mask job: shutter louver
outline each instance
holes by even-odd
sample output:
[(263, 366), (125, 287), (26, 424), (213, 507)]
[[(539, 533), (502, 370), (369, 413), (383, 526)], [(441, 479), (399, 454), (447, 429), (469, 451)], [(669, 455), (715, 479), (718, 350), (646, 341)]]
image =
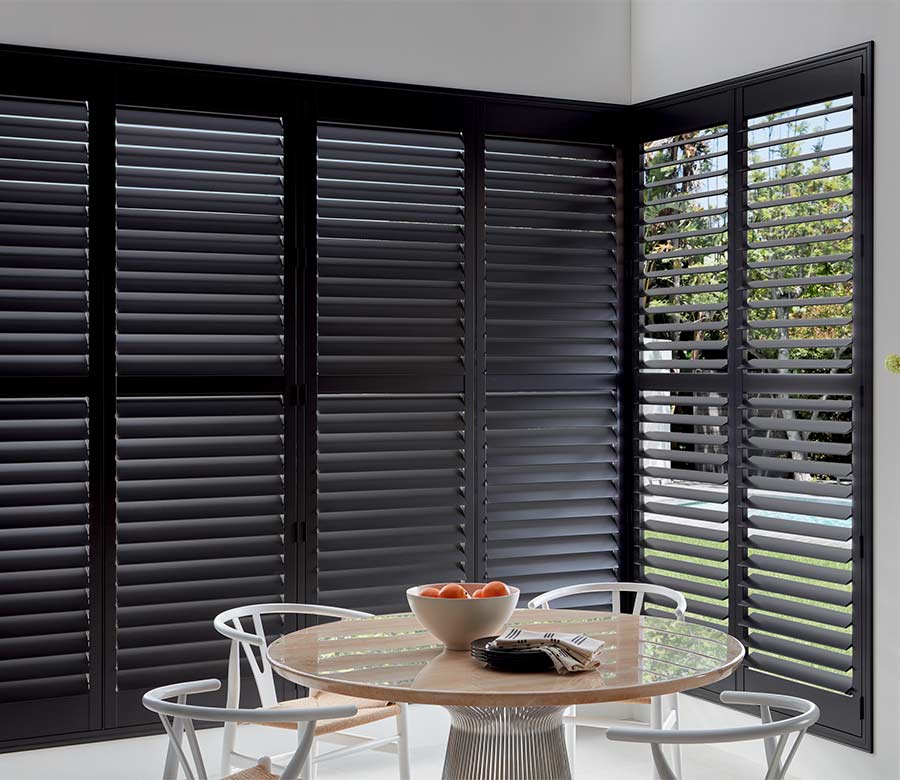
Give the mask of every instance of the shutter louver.
[[(618, 300), (615, 148), (487, 137), (485, 144), (485, 465), (486, 569), (488, 578), (500, 578), (522, 589), (522, 602), (551, 588), (583, 582), (616, 580), (618, 576)], [(566, 601), (570, 606), (599, 604), (605, 597), (591, 594)]]
[(723, 125), (645, 143), (641, 157), (641, 193), (639, 207), (640, 243), (638, 277), (640, 288), (639, 310), (639, 367), (645, 371), (664, 370), (673, 372), (720, 371), (727, 367), (728, 304), (727, 213), (728, 147), (726, 130)]
[(9, 732), (19, 730), (13, 723), (16, 713), (27, 719), (43, 701), (65, 711), (65, 716), (51, 718), (40, 731), (47, 732), (88, 729), (89, 657), (89, 627), (91, 620), (100, 618), (92, 612), (89, 589), (88, 411), (86, 399), (3, 399), (0, 403), (0, 706), (12, 702), (14, 709), (3, 716), (10, 719)]
[[(742, 620), (748, 642), (748, 687), (764, 690), (799, 682), (798, 695), (809, 695), (824, 707), (823, 723), (831, 723), (834, 700), (855, 696), (856, 634), (853, 587), (856, 502), (854, 452), (855, 384), (846, 381), (853, 372), (855, 236), (854, 226), (853, 99), (848, 97), (749, 118), (744, 128), (747, 168), (744, 178), (746, 213), (744, 360), (748, 377), (757, 379), (743, 398), (742, 444), (745, 490), (743, 495)], [(778, 387), (766, 386), (777, 377)]]
[(233, 375), (276, 376), (284, 373), (284, 305), (283, 256), (284, 236), (283, 132), (280, 119), (238, 117), (118, 108), (116, 126), (117, 327), (118, 370), (120, 375)]
[(317, 352), (318, 602), (379, 612), (406, 611), (405, 588), (416, 584), (465, 580), (466, 473), (464, 227), (464, 154), (460, 134), (324, 125), (318, 126), (317, 227)]
[(1, 99), (0, 104), (0, 375), (86, 375), (88, 367), (87, 320), (88, 306), (88, 111), (86, 103)]
[[(728, 606), (729, 507), (728, 480), (728, 408), (725, 396), (703, 393), (692, 394), (643, 391), (638, 409), (639, 434), (638, 447), (637, 499), (639, 543), (638, 560), (645, 581), (673, 588), (685, 594), (691, 619), (701, 620), (727, 630)], [(668, 614), (657, 608), (656, 614)]]
[(117, 467), (117, 690), (139, 694), (150, 687), (188, 678), (224, 677), (229, 645), (213, 628), (212, 619), (221, 610), (242, 604), (281, 601), (284, 593), (284, 411), (281, 397), (236, 397), (119, 398), (118, 406)]
[(804, 373), (845, 373), (852, 370), (853, 273), (853, 109), (851, 97), (784, 111), (749, 120), (745, 132), (748, 162), (745, 182), (747, 265), (747, 310), (744, 324), (746, 365), (750, 371)]

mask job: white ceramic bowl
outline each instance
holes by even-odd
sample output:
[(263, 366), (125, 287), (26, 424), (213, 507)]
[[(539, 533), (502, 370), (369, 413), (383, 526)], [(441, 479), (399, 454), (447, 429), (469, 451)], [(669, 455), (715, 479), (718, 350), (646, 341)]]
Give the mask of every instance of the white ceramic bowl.
[[(407, 590), (407, 597), (411, 610), (422, 626), (443, 643), (448, 650), (469, 651), (471, 642), (481, 637), (498, 634), (508, 621), (517, 605), (520, 594), (519, 589), (509, 586), (510, 594), (506, 596), (474, 599), (452, 599), (421, 596), (419, 592), (428, 587), (441, 587), (442, 583), (412, 587)], [(471, 595), (485, 583), (459, 583)]]

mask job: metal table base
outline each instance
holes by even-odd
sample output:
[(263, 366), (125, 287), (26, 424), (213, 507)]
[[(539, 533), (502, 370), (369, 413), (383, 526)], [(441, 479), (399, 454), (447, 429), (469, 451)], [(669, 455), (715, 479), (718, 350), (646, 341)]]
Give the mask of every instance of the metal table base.
[(443, 772), (443, 780), (572, 780), (565, 742), (562, 718), (565, 707), (552, 706), (491, 708), (482, 707), (446, 706), (452, 719)]

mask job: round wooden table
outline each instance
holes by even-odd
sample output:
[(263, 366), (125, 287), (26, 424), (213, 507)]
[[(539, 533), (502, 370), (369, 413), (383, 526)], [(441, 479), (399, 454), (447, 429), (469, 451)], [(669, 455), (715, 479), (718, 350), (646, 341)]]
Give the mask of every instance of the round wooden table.
[(285, 635), (271, 644), (267, 654), (275, 671), (288, 680), (315, 689), (378, 700), (445, 706), (452, 719), (443, 773), (444, 780), (567, 780), (571, 777), (562, 727), (562, 712), (571, 705), (617, 701), (668, 694), (708, 685), (730, 675), (742, 660), (745, 649), (735, 638), (709, 627), (664, 618), (575, 610), (517, 610), (508, 625), (534, 630), (584, 634), (604, 641), (599, 671), (573, 674), (501, 672), (489, 669), (465, 652), (448, 651), (408, 613), (332, 622)]

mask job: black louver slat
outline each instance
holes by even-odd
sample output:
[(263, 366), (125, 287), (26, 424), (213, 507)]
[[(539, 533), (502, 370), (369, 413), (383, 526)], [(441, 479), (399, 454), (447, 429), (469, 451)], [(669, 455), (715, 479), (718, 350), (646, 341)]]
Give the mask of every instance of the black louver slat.
[[(551, 588), (580, 582), (614, 580), (618, 575), (618, 396), (616, 390), (619, 345), (615, 148), (487, 137), (485, 149), (485, 349), (486, 399), (484, 412), (485, 464), (486, 571), (489, 578), (500, 578), (521, 588), (523, 601)], [(570, 605), (598, 604), (604, 598), (593, 595), (570, 600)]]

